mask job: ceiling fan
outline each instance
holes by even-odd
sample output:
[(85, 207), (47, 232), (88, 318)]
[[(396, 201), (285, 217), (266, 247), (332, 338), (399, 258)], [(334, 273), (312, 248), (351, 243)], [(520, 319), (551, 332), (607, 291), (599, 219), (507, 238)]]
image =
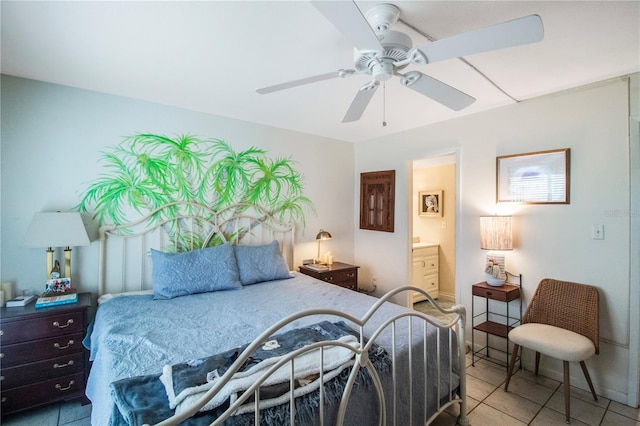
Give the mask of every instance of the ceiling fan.
[(455, 111), (461, 110), (476, 102), (474, 98), (440, 81), (415, 70), (404, 73), (400, 72), (410, 64), (423, 65), (434, 62), (499, 49), (537, 42), (543, 39), (544, 33), (542, 21), (538, 15), (532, 15), (464, 33), (415, 47), (410, 37), (402, 32), (388, 29), (400, 18), (400, 9), (392, 4), (378, 4), (367, 12), (365, 17), (353, 1), (320, 1), (311, 2), (322, 14), (348, 38), (355, 47), (354, 54), (355, 69), (344, 69), (262, 88), (255, 90), (261, 95), (338, 77), (344, 78), (356, 74), (370, 75), (372, 79), (361, 86), (344, 117), (342, 122), (351, 122), (359, 120), (380, 84), (395, 76), (399, 77), (402, 85), (430, 98)]

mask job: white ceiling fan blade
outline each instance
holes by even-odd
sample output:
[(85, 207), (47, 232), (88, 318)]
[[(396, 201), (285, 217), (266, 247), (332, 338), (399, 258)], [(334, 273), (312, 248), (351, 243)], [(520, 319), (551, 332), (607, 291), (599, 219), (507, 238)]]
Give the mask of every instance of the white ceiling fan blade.
[(342, 121), (343, 123), (356, 121), (360, 119), (362, 115), (379, 86), (379, 81), (374, 80), (366, 83), (359, 89)]
[(312, 83), (326, 80), (339, 77), (343, 78), (352, 75), (356, 70), (345, 70), (341, 69), (333, 72), (309, 77), (275, 85), (262, 88), (256, 89), (256, 92), (260, 94), (266, 94), (291, 88)]
[[(530, 15), (525, 17), (464, 33), (416, 47), (418, 56), (411, 61), (418, 63), (427, 63), (489, 51), (542, 41), (544, 34), (542, 19), (537, 15)], [(420, 52), (424, 54), (423, 58)]]
[(366, 19), (353, 1), (312, 1), (313, 6), (317, 9), (341, 32), (345, 35), (358, 50), (373, 51), (380, 51), (384, 50), (374, 31), (370, 26)]
[(474, 103), (476, 99), (438, 80), (416, 71), (411, 71), (401, 78), (401, 84), (432, 99), (453, 110), (458, 111), (463, 109)]

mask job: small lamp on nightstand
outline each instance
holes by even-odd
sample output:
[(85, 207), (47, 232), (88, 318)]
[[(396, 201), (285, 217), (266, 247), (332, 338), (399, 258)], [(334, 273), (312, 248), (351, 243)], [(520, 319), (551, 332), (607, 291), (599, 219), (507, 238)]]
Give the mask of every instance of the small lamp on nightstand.
[(39, 212), (35, 214), (29, 226), (24, 238), (23, 244), (28, 247), (43, 248), (47, 248), (46, 252), (47, 256), (47, 280), (50, 279), (50, 274), (54, 264), (53, 259), (53, 247), (65, 247), (65, 262), (64, 277), (71, 278), (71, 246), (86, 246), (90, 244), (90, 240), (84, 223), (80, 213), (71, 211), (63, 212), (58, 211), (56, 212)]
[(319, 232), (316, 236), (316, 239), (318, 243), (318, 249), (317, 260), (320, 264), (320, 245), (321, 241), (325, 240), (329, 240), (333, 238), (332, 237), (330, 233), (322, 229), (321, 228)]
[(486, 250), (491, 250), (487, 253), (485, 267), (486, 279), (488, 285), (495, 286), (503, 286), (506, 280), (505, 263), (505, 255), (498, 251), (513, 250), (512, 225), (512, 216), (484, 216), (480, 218), (481, 244), (481, 249)]

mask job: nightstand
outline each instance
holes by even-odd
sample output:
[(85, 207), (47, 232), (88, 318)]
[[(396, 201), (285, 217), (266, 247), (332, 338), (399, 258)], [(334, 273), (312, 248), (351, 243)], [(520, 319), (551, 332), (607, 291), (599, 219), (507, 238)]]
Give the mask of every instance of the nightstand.
[(335, 262), (332, 264), (327, 266), (329, 270), (317, 271), (309, 268), (305, 265), (299, 267), (300, 272), (326, 282), (356, 291), (358, 290), (357, 275), (358, 266), (340, 262)]
[[(508, 337), (509, 331), (521, 323), (522, 314), (521, 275), (515, 275), (518, 280), (518, 285), (508, 283), (501, 286), (491, 286), (484, 282), (472, 285), (472, 299), (479, 298), (484, 299), (484, 312), (477, 313), (475, 309), (475, 300), (472, 300), (472, 365), (475, 365), (476, 357), (490, 361), (508, 367), (510, 345)], [(475, 343), (475, 332), (481, 332), (485, 334), (486, 346), (476, 350)], [(492, 335), (506, 340), (506, 347), (503, 349), (491, 344)], [(507, 354), (504, 363), (492, 356), (492, 352)], [(512, 306), (512, 302), (517, 305), (515, 314)]]
[(88, 353), (82, 345), (82, 341), (86, 334), (88, 323), (88, 310), (91, 305), (91, 293), (79, 293), (77, 303), (35, 309), (35, 302), (23, 307), (1, 308), (0, 333), (2, 346), (0, 355), (1, 369), (1, 415), (9, 414), (54, 402), (83, 398), (88, 374)]

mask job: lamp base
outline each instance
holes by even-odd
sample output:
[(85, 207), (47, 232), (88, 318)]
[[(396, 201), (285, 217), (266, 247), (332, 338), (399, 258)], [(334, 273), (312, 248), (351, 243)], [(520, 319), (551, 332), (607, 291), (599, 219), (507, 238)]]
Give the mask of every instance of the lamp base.
[(486, 256), (485, 272), (487, 285), (488, 284), (491, 286), (502, 286), (506, 283), (505, 262), (505, 257), (502, 253), (498, 253), (491, 251)]
[(486, 275), (486, 283), (491, 286), (497, 287), (504, 286), (506, 281), (506, 280), (493, 277), (492, 275)]

